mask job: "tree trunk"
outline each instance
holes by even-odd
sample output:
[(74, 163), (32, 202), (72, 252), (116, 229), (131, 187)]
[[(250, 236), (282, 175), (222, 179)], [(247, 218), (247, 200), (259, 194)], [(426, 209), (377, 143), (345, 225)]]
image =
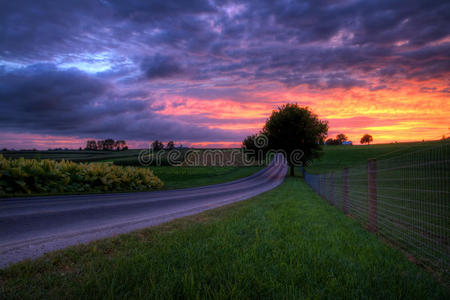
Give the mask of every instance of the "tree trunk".
[(292, 164), (290, 167), (290, 176), (294, 177), (294, 167)]

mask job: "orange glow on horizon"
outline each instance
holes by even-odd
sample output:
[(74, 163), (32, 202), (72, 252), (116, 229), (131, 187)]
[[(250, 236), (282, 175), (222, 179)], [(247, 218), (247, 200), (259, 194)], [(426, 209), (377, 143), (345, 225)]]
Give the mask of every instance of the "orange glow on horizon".
[[(193, 97), (180, 99), (176, 97), (155, 101), (155, 105), (164, 104), (164, 108), (157, 114), (175, 117), (198, 126), (231, 131), (242, 137), (240, 141), (206, 141), (199, 142), (175, 141), (177, 145), (182, 145), (190, 147), (216, 148), (239, 147), (245, 136), (259, 132), (272, 111), (284, 103), (295, 102), (302, 106), (309, 106), (321, 119), (329, 121), (329, 137), (334, 137), (340, 133), (345, 133), (356, 146), (363, 134), (372, 134), (375, 143), (407, 142), (440, 139), (443, 135), (450, 136), (450, 103), (448, 93), (436, 92), (447, 87), (439, 80), (416, 82), (411, 81), (401, 87), (394, 86), (372, 92), (365, 88), (335, 89), (317, 91), (304, 86), (288, 88), (280, 84), (274, 84), (270, 87), (277, 86), (277, 90), (263, 91), (256, 91), (248, 96), (250, 100), (244, 102), (234, 99), (201, 99)], [(8, 134), (4, 133), (1, 139), (15, 144), (17, 149), (77, 148), (85, 146), (85, 142), (88, 138), (59, 137), (55, 136), (23, 133), (17, 134)], [(147, 148), (151, 141), (127, 141), (131, 148)], [(420, 88), (432, 85), (435, 89), (430, 93)]]
[[(449, 135), (450, 119), (450, 102), (448, 98), (448, 93), (421, 91), (421, 87), (433, 86), (435, 91), (445, 89), (446, 85), (437, 79), (423, 82), (406, 81), (401, 87), (394, 86), (375, 91), (371, 91), (365, 88), (339, 89), (323, 90), (319, 93), (304, 86), (289, 88), (279, 85), (277, 91), (254, 92), (250, 97), (261, 101), (240, 102), (228, 99), (219, 99), (209, 100), (192, 98), (184, 99), (182, 106), (171, 106), (178, 99), (166, 100), (167, 105), (161, 114), (179, 116), (185, 115), (196, 116), (207, 116), (201, 124), (210, 128), (218, 128), (228, 130), (246, 131), (250, 134), (258, 132), (262, 127), (273, 109), (284, 103), (291, 102), (296, 102), (303, 106), (309, 106), (321, 119), (328, 120), (330, 125), (329, 136), (333, 137), (339, 133), (345, 133), (354, 144), (359, 144), (360, 137), (366, 133), (371, 134), (374, 138), (374, 143), (404, 142), (439, 139), (443, 135)], [(205, 143), (195, 143), (201, 146)]]

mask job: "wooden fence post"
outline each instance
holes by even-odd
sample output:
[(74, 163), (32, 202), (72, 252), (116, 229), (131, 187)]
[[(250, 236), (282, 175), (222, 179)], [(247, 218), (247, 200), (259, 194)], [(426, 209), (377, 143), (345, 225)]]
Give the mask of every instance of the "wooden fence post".
[(330, 177), (330, 198), (329, 200), (331, 204), (332, 205), (336, 204), (334, 202), (335, 197), (334, 192), (334, 184), (335, 186), (334, 179), (334, 174), (335, 173), (331, 172)]
[(320, 196), (320, 174), (316, 175), (315, 174), (316, 180), (316, 191)]
[(349, 214), (349, 193), (348, 174), (348, 168), (344, 168), (343, 173), (344, 193), (343, 205), (343, 209), (345, 214)]
[(377, 170), (376, 159), (369, 159), (368, 162), (368, 207), (369, 211), (368, 222), (368, 226), (370, 231), (375, 232), (377, 231), (377, 175)]

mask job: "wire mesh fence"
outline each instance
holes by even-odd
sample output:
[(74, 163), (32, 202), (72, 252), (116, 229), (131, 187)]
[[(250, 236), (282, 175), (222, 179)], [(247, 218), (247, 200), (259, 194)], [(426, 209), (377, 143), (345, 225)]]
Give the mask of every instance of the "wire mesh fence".
[(378, 234), (395, 246), (402, 249), (414, 258), (416, 262), (430, 268), (439, 274), (446, 283), (450, 284), (450, 206), (450, 144), (446, 143), (436, 147), (382, 160), (370, 159), (367, 164), (323, 174), (309, 174), (305, 172), (305, 180), (323, 199), (359, 221), (369, 230)]

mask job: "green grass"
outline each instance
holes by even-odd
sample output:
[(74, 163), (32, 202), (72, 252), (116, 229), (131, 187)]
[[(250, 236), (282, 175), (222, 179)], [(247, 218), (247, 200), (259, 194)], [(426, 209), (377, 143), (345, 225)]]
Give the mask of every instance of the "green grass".
[(238, 179), (249, 176), (263, 168), (261, 167), (179, 167), (163, 166), (159, 167), (155, 166), (156, 167), (150, 167), (154, 174), (164, 182), (164, 188), (169, 189), (185, 188), (222, 183)]
[(311, 167), (311, 171), (322, 172), (320, 185), (317, 185), (319, 175), (309, 177), (312, 183), (316, 188), (320, 187), (325, 198), (334, 203), (339, 209), (344, 210), (344, 170), (335, 170), (336, 165), (352, 165), (351, 158), (357, 162), (348, 170), (348, 193), (349, 213), (367, 227), (369, 223), (368, 180), (367, 157), (378, 157), (376, 163), (377, 216), (376, 221), (378, 234), (415, 258), (417, 262), (431, 269), (445, 281), (450, 282), (450, 257), (449, 253), (450, 213), (448, 206), (449, 195), (448, 180), (450, 176), (450, 170), (448, 162), (450, 158), (450, 144), (442, 142), (432, 143), (397, 144), (394, 149), (392, 145), (379, 145), (359, 147), (336, 146), (330, 148), (326, 147), (324, 159)]
[(290, 299), (313, 298), (441, 299), (449, 299), (450, 293), (423, 270), (410, 262), (397, 250), (388, 246), (362, 228), (359, 223), (343, 214), (323, 201), (300, 178), (287, 178), (283, 184), (275, 189), (251, 199), (140, 231), (55, 252), (34, 261), (22, 262), (0, 272), (0, 298), (156, 298), (160, 299), (183, 298), (264, 298)]
[(438, 141), (431, 142), (401, 143), (368, 145), (329, 145), (323, 146), (323, 154), (321, 158), (312, 161), (312, 165), (305, 169), (310, 173), (323, 173), (331, 171), (343, 169), (345, 167), (350, 167), (365, 164), (369, 158), (386, 159), (409, 153), (434, 147), (441, 145), (444, 142)]

